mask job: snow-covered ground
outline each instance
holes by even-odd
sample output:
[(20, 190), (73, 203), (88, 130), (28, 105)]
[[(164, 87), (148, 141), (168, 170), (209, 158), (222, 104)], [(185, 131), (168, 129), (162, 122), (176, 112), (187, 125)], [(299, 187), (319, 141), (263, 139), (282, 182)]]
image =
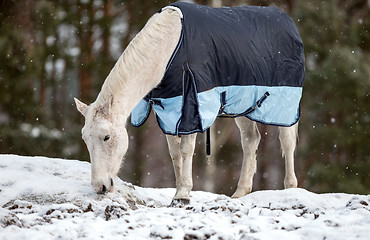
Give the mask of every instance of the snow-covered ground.
[(355, 195), (339, 193), (327, 194), (317, 194), (301, 189), (292, 189), (276, 191), (265, 191), (255, 192), (236, 200), (226, 196), (202, 192), (192, 192), (190, 205), (180, 208), (168, 208), (175, 189), (154, 189), (137, 187), (116, 179), (116, 191), (104, 196), (95, 194), (90, 186), (90, 164), (85, 162), (39, 157), (24, 157), (12, 155), (0, 155), (0, 239), (135, 239), (285, 239), (370, 239), (370, 195)]

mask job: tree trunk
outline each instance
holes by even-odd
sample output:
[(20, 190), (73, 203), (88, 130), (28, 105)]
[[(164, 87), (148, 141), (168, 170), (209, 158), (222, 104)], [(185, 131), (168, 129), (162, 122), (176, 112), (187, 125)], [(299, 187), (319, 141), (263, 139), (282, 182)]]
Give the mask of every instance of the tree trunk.
[(110, 31), (112, 20), (112, 11), (113, 1), (111, 0), (107, 0), (105, 1), (104, 2), (104, 17), (105, 21), (104, 22), (106, 26), (102, 26), (103, 34), (102, 32), (103, 42), (103, 47), (102, 52), (104, 57), (110, 56), (110, 35), (111, 35)]
[[(93, 6), (92, 1), (90, 1), (85, 5), (79, 1), (79, 10), (78, 14), (80, 24), (78, 26), (78, 33), (80, 49), (79, 66), (80, 90), (81, 97), (82, 101), (89, 102), (93, 101), (91, 98), (92, 86), (91, 65), (93, 61), (93, 56), (92, 52), (93, 42), (92, 32), (93, 28), (94, 7)], [(87, 16), (89, 20), (85, 23), (83, 23), (84, 15), (83, 10), (87, 8), (88, 14)]]

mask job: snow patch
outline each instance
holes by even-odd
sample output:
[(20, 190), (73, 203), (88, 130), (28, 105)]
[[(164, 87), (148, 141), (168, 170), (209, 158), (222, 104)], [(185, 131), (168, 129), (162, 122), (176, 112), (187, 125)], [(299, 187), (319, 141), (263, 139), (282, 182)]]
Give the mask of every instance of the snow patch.
[(199, 191), (192, 191), (190, 204), (181, 208), (168, 208), (176, 189), (163, 189), (143, 188), (115, 179), (116, 192), (105, 195), (97, 195), (90, 186), (90, 164), (85, 162), (41, 157), (26, 157), (11, 155), (0, 155), (0, 239), (151, 239), (370, 239), (370, 196), (338, 193), (324, 194), (316, 194), (303, 189), (290, 189), (279, 191), (264, 191), (254, 192), (239, 199), (232, 199), (226, 196)]

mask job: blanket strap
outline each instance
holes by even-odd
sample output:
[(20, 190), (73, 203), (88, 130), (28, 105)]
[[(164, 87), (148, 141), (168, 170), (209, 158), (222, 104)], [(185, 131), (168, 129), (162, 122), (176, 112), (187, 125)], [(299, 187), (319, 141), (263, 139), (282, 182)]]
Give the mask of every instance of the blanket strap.
[(161, 101), (156, 99), (149, 99), (149, 103), (152, 105), (157, 105), (160, 106), (164, 111), (164, 107)]
[(164, 107), (161, 101), (157, 99), (152, 99), (152, 92), (150, 92), (144, 97), (144, 101), (145, 100), (151, 104), (152, 106), (156, 105), (160, 106), (164, 111)]
[(269, 95), (270, 97), (270, 93), (269, 92), (265, 92), (265, 93), (256, 103), (256, 104), (255, 108), (260, 107), (261, 107), (261, 106), (263, 102), (263, 100), (264, 102)]
[(235, 117), (244, 116), (245, 116), (251, 113), (257, 109), (257, 108), (261, 107), (262, 104), (270, 94), (269, 92), (265, 92), (265, 94), (257, 101), (255, 105), (249, 108), (244, 112), (235, 116)]
[(209, 127), (206, 131), (206, 152), (207, 156), (210, 156), (211, 154), (211, 142), (210, 133), (210, 129)]
[(222, 103), (218, 117), (223, 118), (234, 118), (244, 116), (246, 116), (254, 111), (258, 108), (261, 107), (262, 103), (266, 100), (269, 95), (270, 97), (270, 93), (267, 91), (256, 103), (255, 105), (249, 108), (245, 111), (242, 113), (233, 115), (231, 114), (224, 114), (222, 113), (225, 107), (226, 101), (224, 92), (221, 93), (221, 101)]
[(221, 115), (222, 114), (224, 109), (226, 105), (226, 91), (222, 92), (221, 93), (221, 107), (220, 107), (218, 115)]

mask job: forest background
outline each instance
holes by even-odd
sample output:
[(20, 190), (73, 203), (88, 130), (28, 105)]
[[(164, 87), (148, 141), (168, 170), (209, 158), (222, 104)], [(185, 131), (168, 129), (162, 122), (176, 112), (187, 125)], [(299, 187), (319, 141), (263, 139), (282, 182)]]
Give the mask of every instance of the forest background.
[[(80, 132), (84, 119), (75, 109), (73, 96), (87, 103), (93, 102), (113, 65), (132, 38), (139, 32), (150, 16), (173, 1), (163, 0), (152, 1), (146, 0), (127, 1), (119, 0), (1, 0), (0, 5), (0, 152), (31, 156), (38, 155), (88, 161), (89, 157)], [(306, 76), (301, 107), (301, 119), (299, 125), (299, 139), (295, 163), (299, 186), (315, 192), (340, 192), (370, 194), (370, 149), (369, 145), (370, 117), (370, 0), (314, 0), (306, 1), (284, 0), (271, 1), (263, 0), (226, 1), (218, 0), (197, 0), (196, 3), (217, 7), (246, 5), (275, 6), (289, 14), (297, 26), (304, 43), (306, 62)], [(198, 134), (193, 173), (195, 190), (204, 190), (231, 195), (235, 189), (240, 172), (242, 156), (239, 133), (232, 119), (218, 119), (213, 129), (212, 162), (206, 162), (203, 134)], [(121, 178), (136, 185), (152, 187), (174, 187), (174, 175), (164, 135), (157, 125), (155, 118), (152, 113), (146, 124), (138, 129), (128, 126), (130, 145), (120, 174)], [(254, 190), (283, 188), (284, 166), (278, 140), (277, 128), (259, 124), (262, 138), (257, 157), (258, 170), (254, 178)]]

